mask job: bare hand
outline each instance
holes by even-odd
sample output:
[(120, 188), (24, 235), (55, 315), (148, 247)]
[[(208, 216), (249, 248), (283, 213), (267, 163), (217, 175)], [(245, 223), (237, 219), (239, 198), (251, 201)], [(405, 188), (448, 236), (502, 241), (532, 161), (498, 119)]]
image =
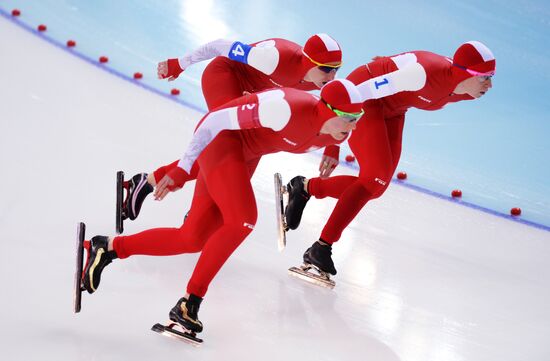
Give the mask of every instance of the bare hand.
[(323, 155), (319, 168), (320, 176), (320, 178), (326, 178), (330, 176), (330, 175), (339, 163), (338, 159), (333, 158), (325, 155)]
[(162, 181), (158, 182), (155, 188), (154, 195), (154, 199), (160, 201), (170, 192), (175, 191), (181, 189), (181, 187), (175, 187), (175, 182), (170, 176), (166, 175), (160, 180)]

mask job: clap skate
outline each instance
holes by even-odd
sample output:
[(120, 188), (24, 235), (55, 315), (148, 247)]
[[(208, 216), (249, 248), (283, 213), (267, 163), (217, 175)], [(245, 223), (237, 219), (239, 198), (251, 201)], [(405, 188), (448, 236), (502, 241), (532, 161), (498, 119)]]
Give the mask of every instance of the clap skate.
[(275, 173), (274, 176), (275, 196), (276, 214), (277, 219), (278, 241), (278, 248), (281, 252), (286, 246), (286, 233), (289, 229), (286, 223), (284, 211), (285, 210), (284, 203), (284, 196), (287, 192), (286, 186), (283, 186), (282, 182), (282, 178), (280, 173)]
[(288, 270), (290, 275), (294, 276), (309, 282), (331, 289), (335, 287), (335, 281), (330, 279), (330, 274), (335, 275), (337, 272), (331, 257), (332, 251), (332, 246), (324, 241), (319, 240), (306, 250), (303, 257), (304, 264), (299, 267), (292, 267)]
[[(116, 218), (115, 222), (117, 235), (123, 233), (123, 221), (126, 219), (135, 220), (139, 214), (143, 202), (149, 193), (153, 192), (153, 187), (147, 181), (147, 173), (141, 173), (137, 174), (127, 181), (124, 180), (124, 171), (117, 171), (116, 192)], [(124, 200), (124, 190), (126, 190), (126, 197)]]
[(165, 325), (158, 323), (152, 326), (151, 330), (166, 336), (173, 337), (179, 340), (198, 346), (202, 344), (203, 340), (197, 337), (196, 338), (196, 333), (202, 331), (202, 324), (198, 319), (198, 311), (202, 298), (190, 294), (189, 301), (184, 297), (181, 298), (170, 312), (170, 319)]
[[(104, 236), (94, 236), (90, 241), (85, 240), (85, 231), (86, 227), (84, 223), (80, 222), (77, 227), (76, 250), (76, 267), (74, 277), (74, 312), (77, 313), (81, 311), (81, 304), (82, 292), (86, 291), (91, 294), (96, 291), (99, 286), (102, 271), (108, 265), (117, 257), (115, 251), (108, 251), (108, 237)], [(86, 262), (84, 266), (84, 250), (86, 250)]]
[(316, 265), (305, 263), (298, 267), (292, 267), (288, 269), (289, 274), (293, 276), (314, 284), (328, 288), (333, 289), (335, 286), (335, 281), (330, 278), (330, 274), (320, 270)]
[(151, 330), (156, 332), (165, 336), (172, 337), (177, 339), (191, 344), (195, 346), (199, 346), (203, 343), (203, 339), (196, 337), (196, 332), (191, 331), (183, 327), (183, 326), (176, 322), (169, 320), (165, 325), (158, 323), (152, 326)]

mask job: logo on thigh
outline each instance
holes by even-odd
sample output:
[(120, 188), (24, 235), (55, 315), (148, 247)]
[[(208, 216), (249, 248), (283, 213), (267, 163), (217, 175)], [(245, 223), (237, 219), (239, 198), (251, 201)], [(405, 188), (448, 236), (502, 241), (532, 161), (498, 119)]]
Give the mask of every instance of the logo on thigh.
[(388, 183), (387, 182), (382, 180), (382, 179), (376, 177), (375, 180), (378, 183), (384, 186)]

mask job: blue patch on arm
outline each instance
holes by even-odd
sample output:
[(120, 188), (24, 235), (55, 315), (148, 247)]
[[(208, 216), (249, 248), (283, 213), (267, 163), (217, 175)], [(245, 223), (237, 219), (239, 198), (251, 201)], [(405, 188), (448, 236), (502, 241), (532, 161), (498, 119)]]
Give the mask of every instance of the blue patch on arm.
[(237, 42), (233, 43), (229, 51), (228, 58), (245, 64), (248, 64), (248, 55), (250, 51), (252, 48), (252, 46), (237, 41)]

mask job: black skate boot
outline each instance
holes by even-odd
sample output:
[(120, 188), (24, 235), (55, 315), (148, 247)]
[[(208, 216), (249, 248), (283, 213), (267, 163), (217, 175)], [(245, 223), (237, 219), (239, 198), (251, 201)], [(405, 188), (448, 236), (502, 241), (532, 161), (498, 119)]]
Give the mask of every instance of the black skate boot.
[(288, 183), (286, 187), (288, 194), (288, 203), (285, 209), (285, 218), (287, 227), (292, 230), (297, 229), (300, 223), (304, 209), (308, 201), (311, 197), (305, 189), (304, 186), (305, 177), (301, 176), (296, 176)]
[(123, 211), (123, 219), (129, 218), (131, 220), (135, 220), (138, 216), (145, 198), (154, 190), (153, 186), (147, 182), (148, 173), (139, 173), (134, 176), (127, 182), (125, 182), (124, 186), (127, 191), (127, 196), (124, 202)]
[(202, 322), (198, 318), (198, 312), (203, 298), (191, 294), (188, 299), (182, 297), (172, 309), (169, 314), (170, 320), (178, 323), (186, 329), (193, 332), (201, 332), (203, 328)]
[(82, 283), (84, 287), (90, 294), (96, 291), (99, 285), (102, 271), (106, 266), (112, 262), (112, 260), (117, 258), (115, 251), (108, 251), (108, 237), (104, 236), (95, 236), (90, 241), (86, 263)]
[(322, 271), (329, 274), (336, 275), (337, 272), (334, 265), (333, 261), (331, 257), (332, 251), (332, 245), (320, 240), (315, 242), (311, 247), (307, 249), (303, 256), (304, 263), (313, 265), (318, 268)]

